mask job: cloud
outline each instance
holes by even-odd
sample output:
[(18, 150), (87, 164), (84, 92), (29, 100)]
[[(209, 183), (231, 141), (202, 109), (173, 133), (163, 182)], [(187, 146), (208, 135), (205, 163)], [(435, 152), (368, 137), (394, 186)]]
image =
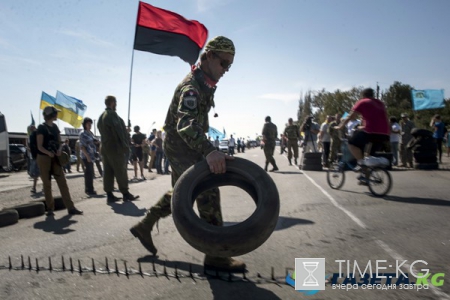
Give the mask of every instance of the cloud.
[(58, 33), (77, 38), (82, 39), (89, 42), (99, 46), (108, 47), (114, 46), (114, 44), (110, 42), (101, 39), (87, 32), (83, 31), (74, 31), (66, 29), (62, 29), (57, 31)]
[(11, 45), (7, 40), (0, 38), (0, 47), (5, 48), (11, 48)]
[(233, 0), (197, 0), (197, 6), (198, 12), (205, 12), (210, 10), (216, 7), (221, 6), (227, 5), (229, 3), (233, 2)]
[(265, 94), (258, 96), (258, 98), (263, 99), (280, 101), (284, 103), (286, 103), (297, 102), (299, 99), (300, 93), (267, 93), (269, 94)]

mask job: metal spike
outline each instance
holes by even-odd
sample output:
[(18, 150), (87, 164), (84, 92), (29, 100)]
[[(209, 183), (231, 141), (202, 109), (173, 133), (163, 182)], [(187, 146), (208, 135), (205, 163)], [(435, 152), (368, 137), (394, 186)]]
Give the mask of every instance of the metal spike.
[(193, 264), (189, 263), (189, 273), (190, 277), (193, 277), (192, 269), (192, 265)]
[(110, 274), (110, 269), (109, 268), (108, 261), (107, 257), (105, 257), (105, 261), (106, 267), (108, 274)]
[(72, 274), (73, 272), (74, 271), (72, 258), (71, 257), (69, 258), (70, 262), (70, 270)]
[(36, 271), (38, 274), (39, 270), (38, 258), (34, 259), (36, 260)]
[(95, 276), (96, 274), (96, 269), (94, 260), (92, 257), (92, 270), (94, 274)]
[(48, 258), (49, 262), (49, 271), (52, 272), (53, 268), (52, 270), (52, 266), (51, 257)]
[(62, 270), (65, 271), (66, 270), (64, 256), (61, 256), (62, 260)]
[(21, 269), (23, 270), (25, 267), (24, 262), (23, 255), (21, 255)]
[(141, 276), (142, 277), (143, 277), (142, 266), (141, 267), (141, 262), (140, 261), (138, 262), (139, 266), (139, 273)]
[(167, 277), (166, 263), (167, 261), (166, 259), (163, 263), (163, 272), (166, 277)]
[(246, 280), (247, 278), (246, 277), (246, 273), (247, 272), (243, 271), (243, 279)]
[(175, 269), (175, 273), (174, 271), (175, 278), (179, 279), (177, 278), (179, 278), (178, 274), (177, 265), (176, 262), (174, 267)]
[(9, 270), (13, 269), (12, 268), (11, 257), (10, 256), (8, 257), (9, 261)]
[(82, 272), (82, 269), (80, 260), (78, 258), (78, 268), (80, 270), (78, 270), (81, 277)]
[(115, 259), (115, 272), (119, 277), (119, 272), (117, 263), (117, 259)]
[(31, 271), (32, 269), (31, 263), (31, 259), (29, 255), (28, 258), (28, 270)]
[(276, 281), (274, 273), (274, 267), (271, 267), (271, 279), (274, 281)]
[(153, 272), (156, 277), (158, 277), (158, 272), (157, 274), (154, 260), (152, 260), (152, 264)]
[(260, 273), (257, 273), (257, 277), (259, 278), (263, 278), (262, 277)]
[(128, 278), (129, 278), (129, 274), (127, 266), (126, 261), (124, 261), (125, 273), (125, 274), (127, 277)]

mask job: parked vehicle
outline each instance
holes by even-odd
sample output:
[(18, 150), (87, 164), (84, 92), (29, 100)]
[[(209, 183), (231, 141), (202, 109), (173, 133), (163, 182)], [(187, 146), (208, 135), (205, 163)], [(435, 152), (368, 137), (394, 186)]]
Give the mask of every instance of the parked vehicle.
[(228, 141), (229, 140), (225, 139), (221, 141), (220, 140), (219, 149), (220, 151), (226, 153), (228, 153)]
[(10, 156), (9, 167), (4, 170), (6, 171), (19, 170), (25, 167), (26, 167), (27, 162), (26, 157), (26, 151), (27, 151), (25, 146), (21, 144), (9, 144), (9, 150)]
[(9, 137), (7, 129), (6, 120), (4, 115), (0, 113), (0, 170), (1, 168), (5, 169), (9, 169), (9, 156), (10, 158), (9, 149)]

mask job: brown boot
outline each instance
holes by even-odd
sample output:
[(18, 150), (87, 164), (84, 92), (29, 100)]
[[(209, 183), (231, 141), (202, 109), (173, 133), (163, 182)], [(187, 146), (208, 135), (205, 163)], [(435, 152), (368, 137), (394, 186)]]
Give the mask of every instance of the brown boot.
[(151, 226), (140, 222), (135, 225), (131, 228), (130, 227), (130, 231), (133, 235), (134, 236), (139, 239), (142, 245), (150, 252), (154, 255), (156, 255), (157, 251), (157, 250), (153, 243), (151, 235), (151, 231), (153, 226), (153, 224), (158, 220), (156, 219)]
[(208, 269), (214, 269), (219, 271), (228, 272), (241, 272), (245, 271), (246, 267), (246, 264), (242, 261), (227, 257), (215, 257), (207, 255), (205, 255), (204, 263), (204, 267)]

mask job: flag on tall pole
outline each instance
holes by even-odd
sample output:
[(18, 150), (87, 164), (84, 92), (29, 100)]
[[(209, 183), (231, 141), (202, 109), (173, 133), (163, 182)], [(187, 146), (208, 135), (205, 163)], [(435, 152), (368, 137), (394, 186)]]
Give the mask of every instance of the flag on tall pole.
[(44, 92), (43, 91), (41, 97), (40, 108), (41, 110), (45, 108), (47, 106), (54, 106), (56, 103), (56, 98)]
[(87, 107), (82, 101), (76, 98), (66, 95), (59, 91), (57, 91), (55, 107), (56, 107), (62, 111), (58, 113), (58, 118), (70, 124), (75, 128), (79, 128), (81, 125), (85, 111), (86, 111)]
[(199, 22), (194, 20), (188, 20), (182, 16), (173, 12), (159, 8), (143, 2), (139, 2), (134, 44), (134, 49), (163, 55), (177, 56), (192, 65), (197, 61), (199, 54), (206, 42), (208, 32), (205, 26)]
[(424, 90), (411, 90), (412, 96), (413, 106), (415, 111), (421, 110), (441, 108), (445, 107), (444, 98), (444, 90), (435, 90), (428, 89)]

